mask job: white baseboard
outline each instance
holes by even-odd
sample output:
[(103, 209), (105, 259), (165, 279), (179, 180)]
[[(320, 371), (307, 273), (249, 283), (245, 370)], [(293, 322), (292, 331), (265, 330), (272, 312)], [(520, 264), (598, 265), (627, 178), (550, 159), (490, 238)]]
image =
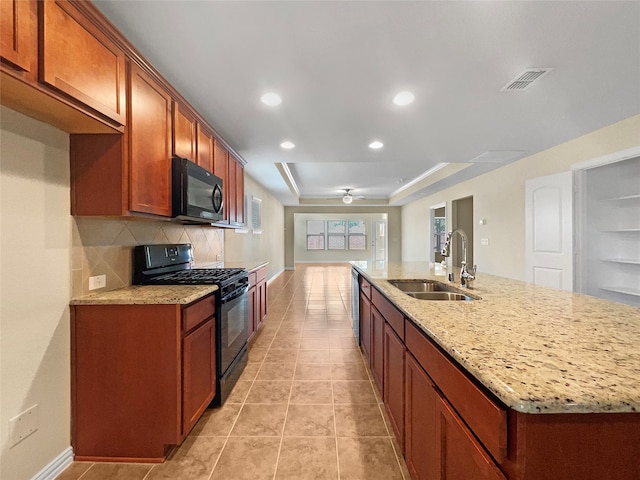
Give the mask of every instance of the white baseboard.
[(53, 480), (65, 470), (73, 461), (73, 451), (71, 447), (68, 447), (32, 478), (32, 480)]
[(267, 280), (267, 285), (268, 285), (272, 282), (286, 270), (283, 269), (273, 275), (272, 277)]

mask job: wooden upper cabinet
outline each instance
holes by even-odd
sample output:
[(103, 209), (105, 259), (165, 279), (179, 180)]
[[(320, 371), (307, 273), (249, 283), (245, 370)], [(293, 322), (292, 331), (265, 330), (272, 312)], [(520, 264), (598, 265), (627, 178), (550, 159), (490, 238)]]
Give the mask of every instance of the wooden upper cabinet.
[(196, 121), (192, 114), (183, 106), (178, 102), (174, 100), (173, 107), (173, 124), (174, 132), (173, 153), (178, 156), (196, 162)]
[(228, 219), (230, 224), (236, 224), (237, 214), (236, 182), (237, 164), (235, 160), (231, 154), (228, 154), (228, 161), (227, 186), (226, 190)]
[(199, 122), (197, 125), (197, 137), (196, 148), (197, 152), (196, 156), (198, 165), (211, 172), (214, 170), (213, 160), (214, 150), (214, 138)]
[(171, 108), (172, 100), (168, 93), (150, 76), (132, 63), (131, 68), (129, 115), (129, 158), (130, 180), (130, 211), (171, 216)]
[[(234, 204), (235, 215), (230, 215), (230, 223), (237, 225), (245, 225), (244, 204), (244, 169), (241, 163), (230, 154), (229, 157), (229, 169), (234, 171), (232, 187), (233, 186), (234, 190), (230, 192), (230, 203)], [(230, 184), (232, 182), (230, 174)]]
[(66, 0), (45, 0), (42, 4), (43, 12), (41, 28), (41, 60), (40, 81), (66, 94), (121, 125), (125, 125), (126, 121), (125, 54), (87, 19), (76, 7)]
[(213, 173), (223, 180), (223, 193), (224, 197), (223, 214), (223, 220), (217, 223), (229, 223), (229, 196), (230, 186), (228, 180), (228, 150), (215, 138), (214, 145), (214, 162)]
[(21, 71), (34, 73), (37, 68), (37, 2), (33, 0), (0, 0), (0, 55), (4, 61)]

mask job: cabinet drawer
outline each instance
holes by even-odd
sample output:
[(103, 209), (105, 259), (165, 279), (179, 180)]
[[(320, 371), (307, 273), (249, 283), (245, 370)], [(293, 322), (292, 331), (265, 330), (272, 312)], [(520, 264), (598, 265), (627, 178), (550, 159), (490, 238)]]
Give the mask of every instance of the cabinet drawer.
[(186, 333), (206, 319), (214, 315), (215, 311), (215, 295), (209, 295), (203, 299), (186, 307), (182, 311), (182, 324), (183, 332)]
[(371, 285), (365, 278), (361, 276), (359, 277), (360, 283), (360, 289), (364, 294), (367, 298), (371, 299)]
[(249, 273), (249, 286), (251, 287), (256, 285), (257, 283), (257, 273), (254, 271), (250, 272)]
[(258, 283), (266, 279), (267, 273), (267, 268), (265, 267), (263, 267), (256, 271), (256, 282)]
[(506, 458), (507, 440), (507, 429), (506, 410), (491, 399), (478, 387), (427, 338), (408, 319), (405, 323), (405, 343), (407, 348), (413, 355), (443, 394), (497, 462), (501, 462)]
[(371, 298), (372, 302), (388, 323), (402, 340), (404, 340), (404, 315), (399, 311), (379, 292), (375, 288), (371, 290)]

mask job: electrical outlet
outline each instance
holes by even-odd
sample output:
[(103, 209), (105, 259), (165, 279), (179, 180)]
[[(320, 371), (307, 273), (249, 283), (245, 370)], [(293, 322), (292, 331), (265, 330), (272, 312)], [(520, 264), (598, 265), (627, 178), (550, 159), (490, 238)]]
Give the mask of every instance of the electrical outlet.
[(219, 261), (221, 260), (221, 255), (219, 254), (216, 255), (216, 260)]
[(99, 276), (95, 276), (89, 277), (89, 290), (93, 290), (101, 288), (104, 288), (106, 285), (106, 275), (97, 275)]
[(38, 404), (31, 407), (17, 416), (9, 420), (9, 425), (11, 448), (38, 430)]
[(486, 246), (490, 245), (489, 244), (489, 239), (487, 238), (481, 238), (481, 245)]

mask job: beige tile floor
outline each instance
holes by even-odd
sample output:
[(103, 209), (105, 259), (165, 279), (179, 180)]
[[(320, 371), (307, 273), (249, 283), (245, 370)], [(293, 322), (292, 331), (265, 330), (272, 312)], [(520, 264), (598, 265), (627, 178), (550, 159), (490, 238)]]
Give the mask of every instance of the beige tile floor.
[(154, 480), (158, 479), (229, 480), (294, 479), (389, 480), (410, 478), (385, 415), (384, 410), (351, 330), (350, 315), (350, 267), (346, 265), (298, 265), (295, 271), (286, 271), (269, 285), (268, 316), (250, 348), (249, 363), (226, 403), (220, 408), (207, 410), (182, 445), (173, 452), (165, 463), (157, 465), (74, 462), (57, 480)]

